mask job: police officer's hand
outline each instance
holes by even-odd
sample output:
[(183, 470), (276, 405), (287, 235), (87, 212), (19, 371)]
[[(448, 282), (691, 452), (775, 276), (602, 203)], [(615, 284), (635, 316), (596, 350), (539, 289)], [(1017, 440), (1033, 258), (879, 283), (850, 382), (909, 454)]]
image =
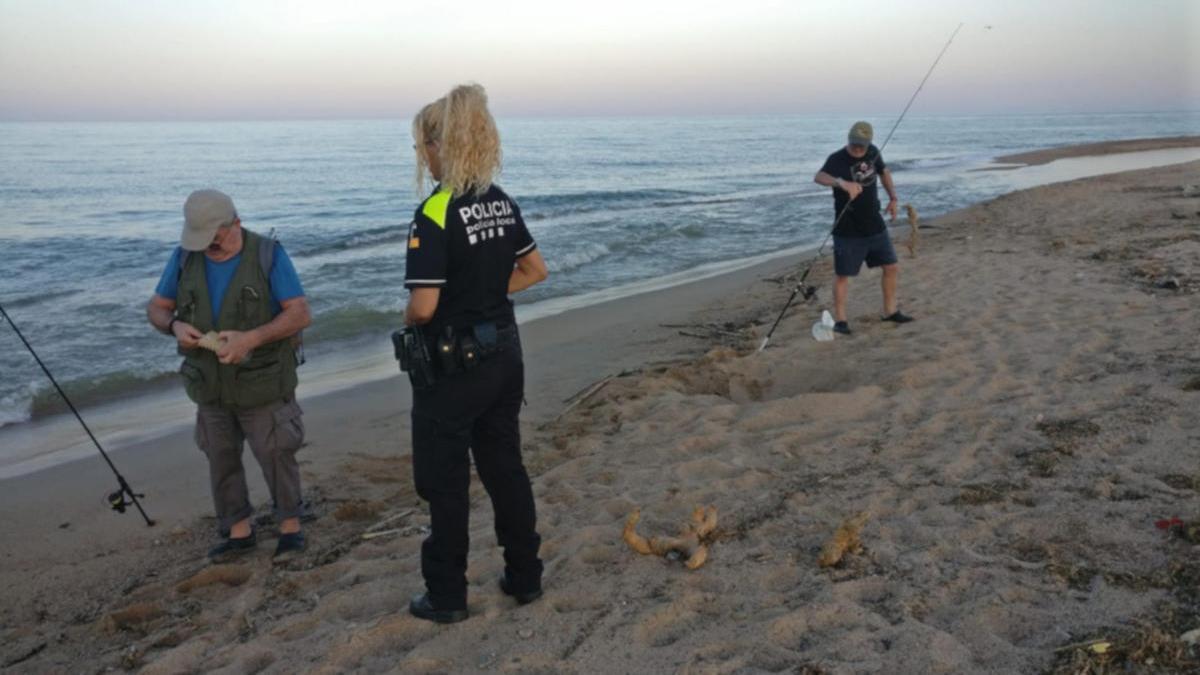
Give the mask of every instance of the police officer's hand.
[(180, 347), (184, 349), (193, 349), (198, 347), (199, 341), (204, 335), (193, 326), (183, 321), (175, 321), (172, 327), (172, 331)]
[(891, 198), (888, 204), (885, 209), (889, 216), (891, 221), (894, 222), (897, 216), (898, 201), (894, 198)]
[(850, 200), (852, 201), (862, 193), (863, 187), (855, 181), (841, 180), (840, 185), (842, 188), (848, 195)]
[(223, 345), (217, 353), (219, 361), (225, 364), (237, 364), (246, 360), (253, 349), (257, 346), (251, 333), (239, 331), (220, 331), (219, 338), (223, 341)]

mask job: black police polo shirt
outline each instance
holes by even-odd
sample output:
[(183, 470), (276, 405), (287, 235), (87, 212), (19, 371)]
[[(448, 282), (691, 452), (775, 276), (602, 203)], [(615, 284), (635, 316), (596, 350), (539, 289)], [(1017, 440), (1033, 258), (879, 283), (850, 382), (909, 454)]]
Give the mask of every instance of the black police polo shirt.
[(432, 287), (441, 288), (441, 294), (430, 327), (437, 331), (446, 326), (461, 328), (485, 321), (514, 322), (512, 304), (508, 297), (508, 284), (517, 259), (535, 250), (536, 245), (521, 216), (518, 206), (500, 187), (493, 185), (483, 194), (477, 197), (473, 192), (457, 197), (439, 186), (417, 209), (408, 235), (405, 286), (410, 289)]

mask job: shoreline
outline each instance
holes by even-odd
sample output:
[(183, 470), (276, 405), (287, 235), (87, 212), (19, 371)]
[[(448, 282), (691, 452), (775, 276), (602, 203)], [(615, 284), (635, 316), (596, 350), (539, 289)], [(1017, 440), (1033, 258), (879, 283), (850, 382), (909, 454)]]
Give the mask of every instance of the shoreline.
[[(151, 674), (201, 668), (449, 671), (491, 668), (589, 672), (781, 670), (790, 667), (915, 673), (1013, 669), (1043, 672), (1090, 640), (1108, 637), (1119, 654), (1143, 621), (1175, 636), (1188, 629), (1158, 612), (1195, 573), (1192, 546), (1153, 529), (1154, 518), (1200, 512), (1200, 487), (1188, 478), (1200, 427), (1190, 414), (1200, 387), (1200, 363), (1187, 341), (1196, 329), (1200, 203), (1179, 190), (1200, 175), (1200, 163), (1084, 179), (1012, 193), (933, 219), (915, 258), (902, 251), (902, 304), (918, 321), (902, 328), (878, 323), (877, 271), (851, 282), (851, 338), (815, 343), (807, 330), (831, 292), (823, 282), (816, 303), (794, 307), (764, 353), (753, 351), (795, 281), (795, 258), (585, 308), (523, 325), (529, 401), (522, 428), (543, 534), (547, 595), (541, 602), (518, 609), (493, 588), (502, 567), (485, 494), (474, 484), (469, 622), (439, 629), (406, 616), (407, 594), (419, 586), (419, 542), (428, 523), (407, 473), (407, 384), (394, 377), (305, 402), (310, 441), (300, 457), (307, 491), (321, 517), (310, 525), (311, 551), (292, 567), (271, 566), (267, 550), (226, 569), (244, 574), (236, 583), (180, 590), (208, 568), (198, 559), (213, 534), (204, 461), (185, 431), (129, 450), (122, 468), (160, 526), (146, 529), (133, 513), (118, 519), (99, 503), (108, 471), (96, 457), (5, 483), (2, 540), (31, 544), (6, 547), (2, 582), (15, 590), (2, 615), (6, 652), (16, 657), (38, 649), (20, 668), (73, 670), (131, 663)], [(721, 534), (706, 566), (692, 573), (666, 561), (633, 555), (620, 541), (621, 522), (634, 507), (643, 509), (645, 533), (673, 532), (697, 503), (719, 507)], [(834, 568), (819, 569), (815, 558), (839, 523), (864, 509), (871, 513), (859, 551)], [(390, 518), (394, 533), (365, 542), (362, 533)], [(567, 411), (565, 402), (601, 380), (608, 383)], [(1177, 583), (1159, 573), (1181, 563), (1187, 571)], [(256, 475), (250, 482), (255, 504), (267, 502)], [(1155, 285), (1169, 273), (1180, 280), (1176, 291)], [(813, 272), (828, 279), (828, 257)]]
[[(1189, 161), (1200, 156), (1190, 150), (1200, 147), (1200, 135), (1154, 139), (1138, 139), (1059, 147), (1001, 157), (994, 161), (1028, 158), (1030, 163), (1007, 167), (986, 167), (975, 171), (1022, 169), (1008, 181), (1014, 191), (1089, 176)], [(130, 394), (92, 405), (76, 403), (108, 452), (121, 452), (124, 448), (160, 439), (189, 426), (192, 406), (167, 373), (156, 377), (150, 385), (132, 390)], [(62, 403), (60, 411), (0, 427), (0, 440), (16, 450), (18, 460), (0, 459), (0, 483), (64, 464), (84, 460), (98, 452)], [(706, 264), (678, 273), (634, 282), (610, 289), (548, 299), (527, 306), (517, 305), (518, 322), (523, 325), (590, 307), (691, 284), (697, 284), (724, 274), (735, 274), (785, 258), (799, 262), (818, 247), (814, 244), (727, 262)], [(381, 329), (380, 338), (368, 346), (365, 335), (338, 342), (350, 347), (339, 354), (324, 352), (322, 367), (302, 372), (300, 397), (322, 397), (395, 377), (396, 367), (385, 338), (386, 331)], [(49, 451), (37, 449), (48, 444), (55, 448)], [(954, 212), (934, 217), (944, 218)]]

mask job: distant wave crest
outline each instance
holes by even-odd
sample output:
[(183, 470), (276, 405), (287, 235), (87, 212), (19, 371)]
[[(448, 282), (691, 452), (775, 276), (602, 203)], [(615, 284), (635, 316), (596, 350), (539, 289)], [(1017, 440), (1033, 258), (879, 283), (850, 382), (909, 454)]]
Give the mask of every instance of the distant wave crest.
[(547, 259), (547, 267), (552, 272), (565, 272), (581, 267), (597, 260), (611, 253), (611, 249), (606, 244), (589, 242), (570, 252), (560, 255), (555, 254)]

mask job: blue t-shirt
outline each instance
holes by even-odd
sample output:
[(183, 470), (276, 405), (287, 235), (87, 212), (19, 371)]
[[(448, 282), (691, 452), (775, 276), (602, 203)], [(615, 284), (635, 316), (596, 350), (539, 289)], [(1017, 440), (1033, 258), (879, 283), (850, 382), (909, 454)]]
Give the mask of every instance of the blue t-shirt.
[[(282, 245), (277, 244), (269, 277), (271, 307), (272, 315), (277, 315), (281, 310), (280, 302), (305, 295), (302, 286), (293, 264)], [(240, 262), (241, 252), (224, 262), (214, 262), (201, 252), (195, 252), (204, 258), (207, 285), (211, 302), (213, 319), (220, 315), (223, 300), (230, 282)], [(182, 249), (177, 247), (169, 260), (154, 293), (164, 298), (175, 300), (177, 297)]]

